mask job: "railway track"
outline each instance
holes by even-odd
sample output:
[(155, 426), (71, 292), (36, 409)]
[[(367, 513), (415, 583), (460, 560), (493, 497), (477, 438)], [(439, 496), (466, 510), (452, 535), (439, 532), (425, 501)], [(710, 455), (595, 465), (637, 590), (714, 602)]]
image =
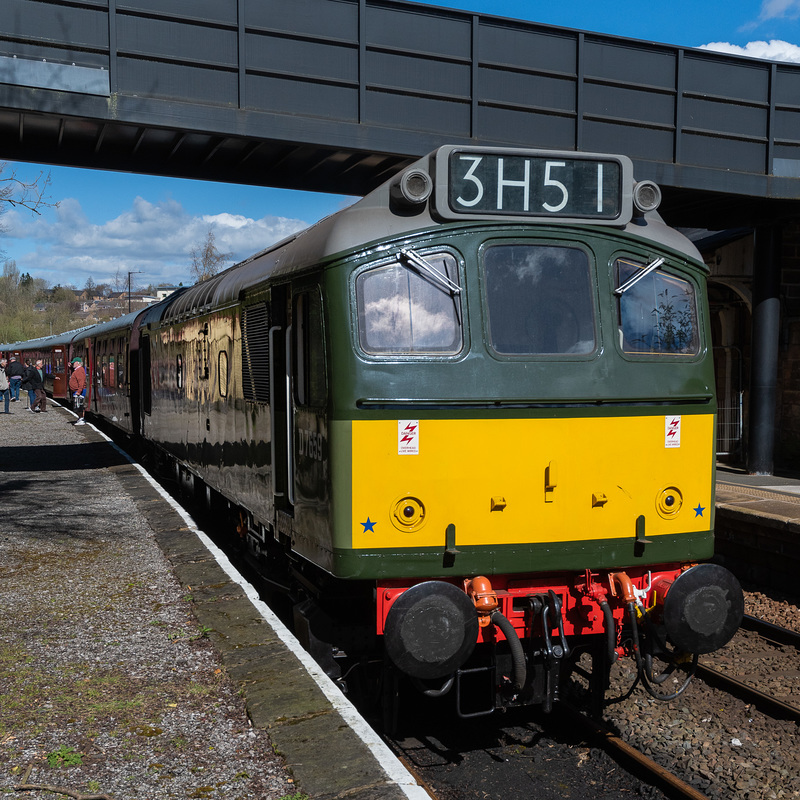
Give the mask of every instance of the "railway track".
[[(706, 796), (629, 744), (605, 725), (586, 716), (567, 703), (561, 702), (558, 709), (567, 713), (576, 725), (581, 727), (597, 740), (607, 751), (627, 765), (639, 777), (658, 787), (666, 796), (675, 800), (706, 800)], [(700, 664), (695, 674), (712, 687), (737, 697), (746, 703), (754, 706), (773, 718), (800, 722), (800, 698), (794, 703), (788, 703), (762, 691), (751, 685), (719, 670)], [(800, 652), (800, 634), (746, 614), (740, 627), (743, 631), (756, 636), (763, 641), (765, 647), (782, 648), (790, 658)]]
[(593, 737), (611, 756), (620, 761), (635, 775), (661, 790), (669, 800), (708, 800), (707, 796), (700, 792), (676, 775), (636, 749), (605, 725), (583, 714), (568, 703), (561, 703), (558, 708), (569, 715), (574, 723), (584, 729), (588, 735)]
[[(731, 674), (729, 670), (720, 670), (701, 662), (697, 669), (697, 676), (713, 687), (718, 688), (758, 708), (764, 713), (776, 718), (800, 722), (800, 695), (792, 702), (787, 702), (752, 685), (752, 680), (758, 678), (759, 673), (751, 671), (747, 673), (748, 680), (743, 680), (741, 675)], [(753, 617), (746, 614), (741, 626), (743, 631), (755, 636), (763, 643), (763, 654), (772, 656), (781, 651), (785, 653), (788, 667), (780, 672), (785, 673), (796, 672), (795, 683), (800, 684), (800, 663), (797, 658), (800, 647), (800, 634)], [(759, 661), (757, 648), (745, 663), (758, 667)], [(725, 661), (724, 653), (715, 657), (714, 662)], [(774, 673), (775, 665), (769, 664)]]
[(637, 780), (649, 788), (640, 790), (642, 796), (672, 800), (708, 800), (707, 796), (629, 744), (607, 726), (588, 717), (573, 706), (563, 701), (557, 704), (552, 715), (537, 715), (535, 720), (513, 722), (495, 718), (482, 726), (483, 734), (469, 747), (462, 746), (458, 732), (430, 731), (403, 738), (385, 737), (387, 744), (432, 797), (459, 800), (476, 797), (510, 800), (548, 800), (553, 797), (578, 798), (595, 795), (612, 796), (616, 787), (625, 787), (626, 793)]

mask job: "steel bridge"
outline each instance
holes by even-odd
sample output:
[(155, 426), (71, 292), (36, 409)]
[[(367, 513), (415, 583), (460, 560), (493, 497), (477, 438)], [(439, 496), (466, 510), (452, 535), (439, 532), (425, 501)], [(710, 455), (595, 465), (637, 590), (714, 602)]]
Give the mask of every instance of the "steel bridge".
[(474, 143), (625, 153), (636, 161), (637, 175), (658, 181), (666, 190), (669, 221), (716, 228), (775, 214), (774, 203), (800, 200), (800, 66), (730, 56), (392, 0), (50, 0), (3, 0), (0, 34), (0, 156), (8, 159), (361, 195), (411, 160), (443, 143)]

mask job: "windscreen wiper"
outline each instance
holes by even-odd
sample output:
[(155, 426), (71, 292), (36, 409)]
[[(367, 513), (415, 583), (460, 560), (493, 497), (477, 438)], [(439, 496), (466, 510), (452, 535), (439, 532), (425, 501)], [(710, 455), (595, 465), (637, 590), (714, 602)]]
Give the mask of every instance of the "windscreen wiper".
[(649, 264), (638, 273), (634, 274), (630, 279), (618, 288), (613, 291), (616, 296), (620, 296), (629, 289), (633, 287), (640, 280), (663, 264), (665, 260), (663, 257), (657, 259)]
[(413, 265), (441, 287), (453, 294), (458, 295), (461, 293), (461, 287), (450, 279), (448, 276), (438, 271), (432, 264), (412, 250), (404, 249), (397, 254), (398, 262), (404, 259)]

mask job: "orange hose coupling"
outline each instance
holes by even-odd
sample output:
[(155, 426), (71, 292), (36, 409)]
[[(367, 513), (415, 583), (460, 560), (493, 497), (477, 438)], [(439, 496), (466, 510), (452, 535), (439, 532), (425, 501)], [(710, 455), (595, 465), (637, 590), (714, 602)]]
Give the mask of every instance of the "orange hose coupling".
[(633, 585), (629, 576), (624, 572), (609, 573), (609, 580), (611, 588), (613, 594), (617, 595), (615, 588), (615, 583), (619, 588), (623, 599), (626, 603), (635, 602), (636, 598)]
[(487, 627), (490, 623), (490, 614), (498, 609), (499, 604), (497, 596), (492, 587), (489, 579), (483, 576), (478, 576), (467, 582), (465, 588), (467, 593), (473, 601), (479, 616), (479, 623), (481, 627)]

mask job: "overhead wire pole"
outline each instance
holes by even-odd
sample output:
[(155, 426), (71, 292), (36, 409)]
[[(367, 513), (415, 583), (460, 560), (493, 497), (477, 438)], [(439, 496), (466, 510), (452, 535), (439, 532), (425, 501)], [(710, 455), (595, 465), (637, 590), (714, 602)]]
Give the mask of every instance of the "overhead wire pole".
[(128, 312), (131, 313), (131, 274), (143, 274), (143, 271), (128, 271), (127, 276), (128, 274)]

